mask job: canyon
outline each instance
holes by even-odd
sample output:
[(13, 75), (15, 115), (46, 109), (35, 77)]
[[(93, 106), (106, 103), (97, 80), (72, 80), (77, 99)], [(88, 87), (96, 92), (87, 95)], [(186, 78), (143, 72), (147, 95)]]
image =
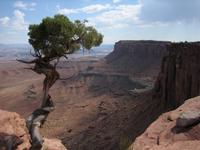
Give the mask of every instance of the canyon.
[[(86, 150), (90, 149), (99, 150), (105, 149), (106, 150), (120, 150), (127, 149), (138, 136), (143, 133), (148, 126), (162, 113), (166, 111), (171, 110), (183, 104), (186, 99), (199, 95), (199, 62), (200, 48), (199, 43), (176, 43), (157, 41), (120, 41), (115, 44), (113, 52), (103, 58), (84, 57), (79, 59), (73, 60), (63, 61), (58, 65), (58, 70), (64, 79), (57, 82), (52, 88), (50, 92), (57, 108), (50, 114), (41, 130), (42, 134), (48, 138), (59, 138), (68, 150)], [(0, 109), (17, 112), (23, 117), (27, 117), (40, 103), (43, 77), (23, 68), (28, 66), (12, 61), (0, 62), (0, 104)]]

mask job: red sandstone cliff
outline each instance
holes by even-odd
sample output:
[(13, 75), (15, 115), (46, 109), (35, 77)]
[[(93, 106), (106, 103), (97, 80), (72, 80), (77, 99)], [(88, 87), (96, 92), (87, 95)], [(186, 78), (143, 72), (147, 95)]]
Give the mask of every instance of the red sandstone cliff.
[[(160, 73), (157, 79), (155, 86), (155, 93), (156, 99), (160, 100), (159, 108), (167, 109), (171, 109), (180, 106), (179, 108), (171, 112), (166, 113), (162, 115), (153, 123), (147, 129), (142, 135), (138, 137), (130, 149), (137, 150), (198, 150), (200, 149), (200, 97), (194, 97), (200, 95), (200, 45), (198, 42), (190, 43), (184, 42), (186, 43), (174, 43), (167, 45), (168, 55), (164, 57), (162, 62), (161, 69)], [(184, 104), (181, 106), (179, 105)]]
[(158, 41), (120, 41), (116, 43), (114, 47), (114, 51), (111, 53), (106, 57), (107, 64), (111, 66), (111, 68), (117, 70), (121, 70), (121, 72), (127, 72), (130, 74), (137, 76), (148, 76), (157, 77), (157, 75), (160, 69), (161, 62), (163, 57), (167, 55), (166, 46), (171, 43), (170, 42)]
[(169, 108), (174, 108), (182, 104), (186, 99), (197, 96), (200, 94), (200, 47), (199, 43), (175, 43), (168, 45), (167, 48), (169, 55), (165, 57), (164, 57), (161, 68), (161, 71), (158, 77), (158, 79), (155, 86), (155, 93), (161, 100), (162, 105), (165, 105), (163, 106)]

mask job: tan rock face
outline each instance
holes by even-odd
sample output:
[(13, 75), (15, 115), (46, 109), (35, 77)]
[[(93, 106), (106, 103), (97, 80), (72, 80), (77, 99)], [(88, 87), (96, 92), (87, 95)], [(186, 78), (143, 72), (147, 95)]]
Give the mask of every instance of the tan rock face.
[[(18, 115), (17, 113), (0, 110), (0, 150), (29, 150), (31, 146), (30, 141), (30, 137), (27, 129), (26, 126), (25, 120)], [(44, 142), (43, 147), (44, 150), (67, 150), (64, 146), (60, 140), (56, 139), (48, 139), (44, 138)]]
[(164, 114), (159, 117), (156, 121), (152, 123), (142, 135), (138, 137), (130, 149), (137, 150), (199, 150), (200, 148), (200, 125), (199, 123), (188, 128), (180, 128), (176, 126), (176, 122), (178, 118), (184, 114), (187, 114), (187, 112), (196, 112), (200, 110), (200, 96), (188, 100), (181, 106), (177, 109), (173, 111)]
[(0, 149), (13, 149), (22, 150), (29, 149), (31, 145), (30, 144), (30, 139), (27, 128), (26, 127), (25, 120), (20, 117), (17, 113), (9, 112), (1, 110), (0, 111)]

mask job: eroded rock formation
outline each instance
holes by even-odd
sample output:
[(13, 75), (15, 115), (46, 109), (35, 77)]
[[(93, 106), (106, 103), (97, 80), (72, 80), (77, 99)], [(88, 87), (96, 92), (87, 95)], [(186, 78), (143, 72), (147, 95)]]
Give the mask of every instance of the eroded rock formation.
[(25, 149), (28, 150), (30, 147), (31, 146), (29, 140), (30, 142), (30, 137), (27, 130), (25, 120), (20, 117), (17, 113), (8, 112), (6, 111), (0, 110), (0, 149), (12, 150), (16, 149), (21, 150)]
[[(26, 126), (25, 120), (18, 115), (17, 113), (0, 110), (0, 150), (27, 150), (31, 149), (31, 143), (30, 138), (27, 127)], [(47, 139), (45, 138), (44, 140), (43, 149), (54, 150), (66, 150), (66, 149), (62, 144), (60, 140), (56, 139)]]
[[(188, 100), (181, 106), (175, 110), (170, 112), (168, 112), (160, 116), (156, 121), (152, 123), (142, 135), (138, 137), (130, 149), (135, 150), (180, 150), (178, 149), (185, 150), (199, 150), (200, 148), (200, 120), (199, 116), (195, 114), (195, 115), (190, 112), (200, 112), (200, 96)], [(196, 116), (196, 120), (195, 124), (188, 124), (188, 126), (186, 126), (182, 127), (178, 126), (178, 120), (183, 117), (182, 114), (188, 114), (186, 118), (187, 118), (187, 123), (189, 120), (194, 123), (193, 120), (194, 120), (194, 116)]]
[(155, 93), (161, 100), (162, 105), (164, 105), (164, 107), (171, 108), (175, 108), (182, 104), (185, 100), (199, 95), (200, 93), (200, 44), (196, 42), (197, 43), (190, 43), (184, 42), (186, 43), (174, 43), (167, 46), (167, 48), (169, 55), (165, 57), (164, 57), (161, 68), (161, 71), (158, 77), (155, 87)]

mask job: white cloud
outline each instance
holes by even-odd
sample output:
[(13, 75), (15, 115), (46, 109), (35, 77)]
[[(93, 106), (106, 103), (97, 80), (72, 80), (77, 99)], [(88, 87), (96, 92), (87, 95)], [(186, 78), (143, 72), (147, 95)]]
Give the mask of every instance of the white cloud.
[(14, 3), (14, 7), (18, 9), (24, 10), (28, 10), (33, 11), (35, 10), (36, 3), (32, 2), (33, 3), (25, 3), (22, 1), (17, 1)]
[(14, 7), (24, 9), (28, 8), (27, 7), (27, 5), (21, 1), (17, 1), (14, 3)]
[(28, 23), (26, 22), (24, 18), (25, 16), (25, 14), (19, 10), (14, 10), (14, 14), (13, 12), (14, 16), (12, 18), (6, 17), (8, 16), (1, 18), (0, 19), (0, 25), (4, 27), (6, 27), (13, 30), (27, 30)]
[(80, 11), (87, 13), (92, 13), (99, 12), (103, 10), (105, 10), (111, 7), (110, 6), (109, 4), (104, 5), (98, 4), (94, 5), (92, 5), (85, 7), (81, 8)]
[(87, 19), (90, 21), (105, 27), (112, 28), (122, 28), (130, 26), (128, 25), (130, 24), (138, 21), (138, 15), (140, 11), (140, 7), (142, 7), (138, 4), (139, 5), (119, 5), (108, 11), (102, 13), (94, 17)]
[(0, 18), (0, 25), (5, 26), (7, 26), (10, 19), (10, 18), (6, 16), (7, 17), (4, 17)]
[(59, 15), (60, 14), (69, 15), (69, 14), (82, 13), (82, 12), (87, 14), (96, 13), (110, 8), (111, 6), (108, 4), (103, 5), (101, 4), (96, 4), (94, 5), (90, 5), (85, 7), (72, 9), (70, 8), (60, 8), (60, 6), (58, 5), (56, 6), (58, 10)]
[(113, 3), (118, 3), (122, 1), (123, 0), (113, 0)]
[(68, 15), (71, 14), (79, 13), (79, 11), (75, 9), (71, 9), (63, 8), (64, 9), (59, 9), (58, 12), (60, 14)]
[(129, 24), (127, 23), (120, 23), (116, 24), (112, 24), (111, 26), (108, 26), (108, 28), (113, 29), (117, 29), (129, 27)]
[(103, 12), (94, 17), (88, 18), (90, 24), (95, 25), (100, 24), (106, 27), (111, 28), (121, 28), (128, 27), (128, 23), (126, 22), (132, 22), (138, 20), (138, 15), (140, 11), (140, 4), (134, 5), (123, 5), (111, 6), (110, 4), (100, 5), (102, 4), (97, 4), (95, 5), (91, 5), (86, 7), (74, 9), (69, 9), (65, 8), (61, 9), (59, 5), (56, 6), (58, 10), (58, 13), (67, 15), (72, 14), (74, 14), (83, 12), (87, 14), (99, 12), (103, 11)]
[(19, 10), (15, 10), (14, 13), (14, 18), (12, 23), (12, 27), (17, 30), (26, 30), (27, 28), (27, 24), (24, 19), (25, 14)]
[[(128, 27), (130, 23), (137, 22), (138, 20), (138, 16), (140, 12), (141, 5), (140, 4), (130, 5), (118, 5), (112, 6), (109, 4), (101, 5), (103, 4), (97, 4), (93, 5), (90, 5), (85, 7), (73, 9), (69, 8), (60, 8), (59, 4), (55, 7), (58, 9), (58, 13), (66, 15), (81, 13), (85, 13), (88, 14), (100, 12), (96, 16), (88, 18), (90, 24), (97, 26), (98, 25), (105, 28), (123, 28)], [(113, 1), (116, 3), (122, 1), (120, 0), (116, 1)]]

